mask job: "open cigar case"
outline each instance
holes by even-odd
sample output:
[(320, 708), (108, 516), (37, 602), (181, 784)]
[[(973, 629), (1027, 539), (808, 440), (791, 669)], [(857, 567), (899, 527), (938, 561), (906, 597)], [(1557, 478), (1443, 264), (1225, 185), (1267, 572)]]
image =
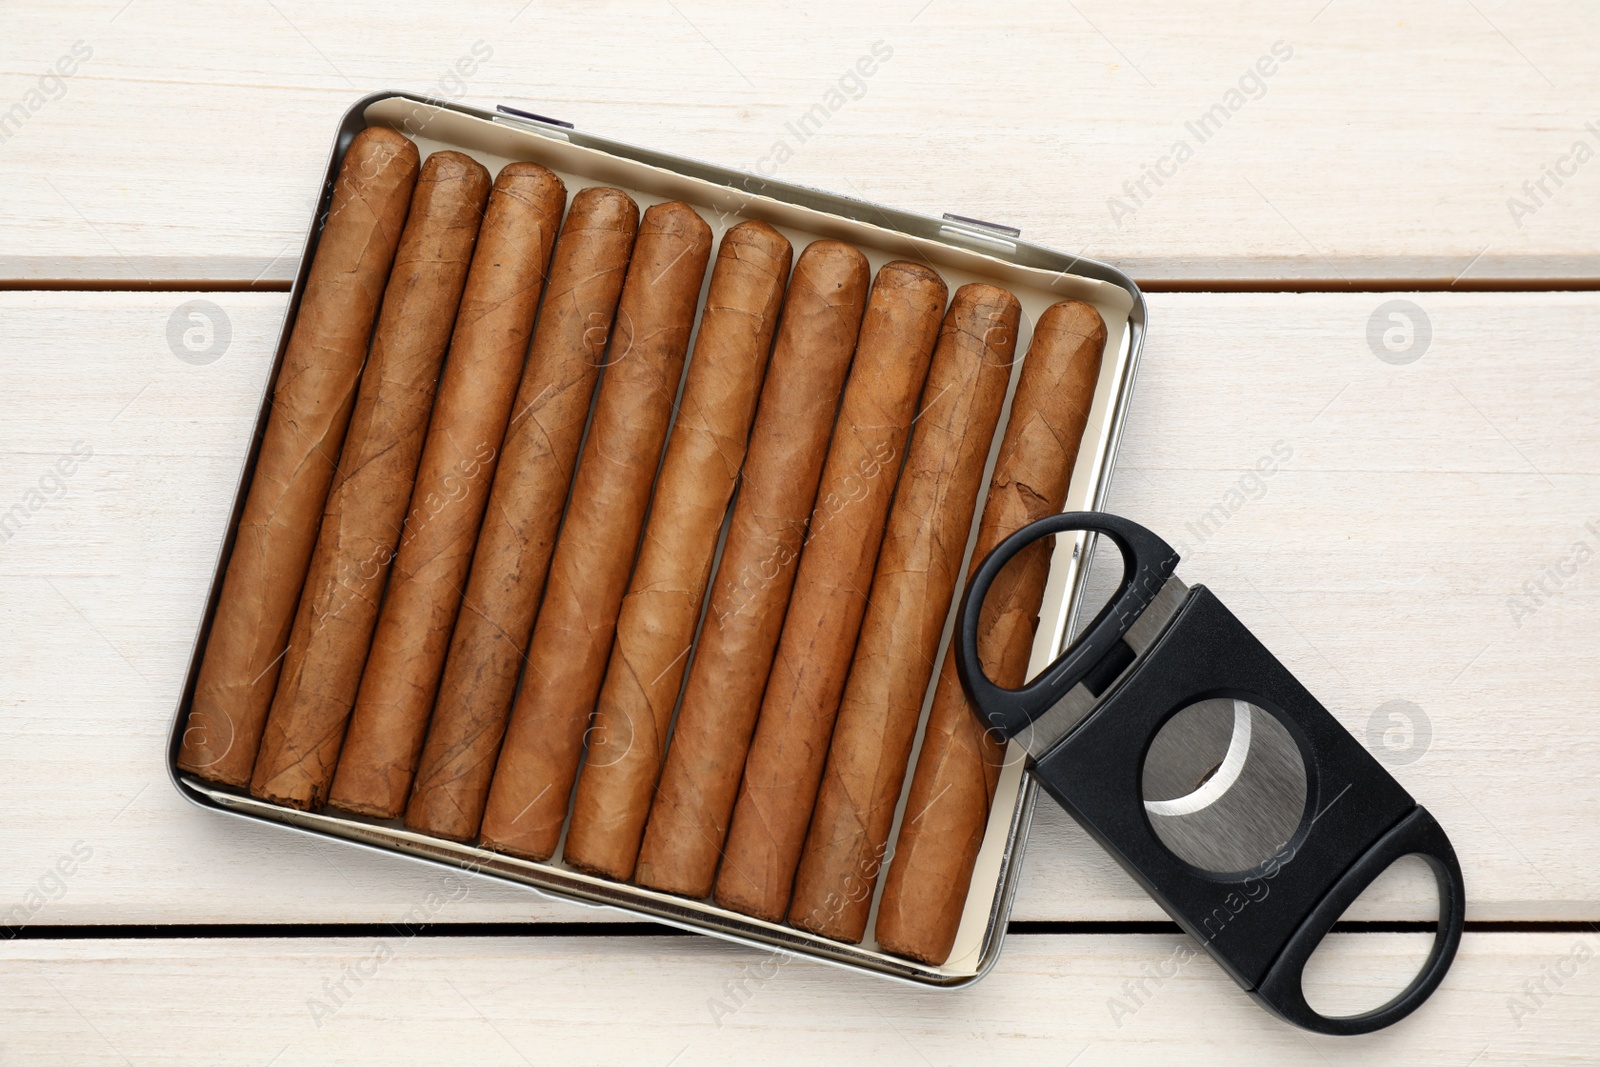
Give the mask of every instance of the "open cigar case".
[[(229, 558), (263, 439), (276, 383), (344, 152), (360, 129), (387, 126), (415, 140), (423, 156), (448, 147), (474, 157), (494, 173), (511, 161), (537, 161), (560, 175), (570, 195), (590, 185), (618, 186), (644, 207), (670, 200), (684, 201), (700, 212), (718, 243), (727, 229), (746, 219), (763, 219), (791, 241), (796, 252), (820, 237), (846, 241), (864, 252), (874, 271), (894, 258), (924, 261), (942, 274), (951, 291), (968, 282), (990, 282), (1010, 290), (1022, 304), (1022, 323), (1010, 387), (1013, 391), (1035, 318), (1049, 305), (1069, 296), (1094, 305), (1108, 327), (1107, 348), (1064, 510), (1101, 509), (1131, 396), (1145, 325), (1145, 302), (1134, 282), (1112, 267), (1023, 241), (1015, 230), (951, 216), (942, 219), (910, 213), (611, 140), (519, 111), (491, 112), (400, 93), (380, 93), (359, 100), (341, 121), (291, 294), (289, 307), (196, 638), (168, 749), (167, 766), (178, 791), (198, 806), (517, 883), (568, 901), (611, 908), (741, 943), (937, 987), (960, 987), (979, 978), (998, 960), (1037, 792), (1019, 757), (1006, 759), (953, 951), (944, 966), (924, 965), (878, 951), (869, 922), (867, 939), (860, 945), (842, 944), (787, 925), (763, 922), (717, 906), (586, 875), (561, 863), (561, 853), (542, 863), (406, 831), (400, 823), (290, 810), (192, 776), (178, 769), (178, 754)], [(1070, 636), (1085, 590), (1084, 541), (1061, 540), (1055, 549), (1032, 655), (1034, 671), (1053, 659)], [(945, 619), (939, 661), (951, 641), (960, 587)], [(987, 485), (1001, 436), (996, 432), (983, 481)], [(925, 722), (934, 691), (930, 678), (922, 711)], [(978, 525), (974, 520), (966, 549), (970, 561)], [(912, 776), (908, 771), (900, 802), (903, 809)]]

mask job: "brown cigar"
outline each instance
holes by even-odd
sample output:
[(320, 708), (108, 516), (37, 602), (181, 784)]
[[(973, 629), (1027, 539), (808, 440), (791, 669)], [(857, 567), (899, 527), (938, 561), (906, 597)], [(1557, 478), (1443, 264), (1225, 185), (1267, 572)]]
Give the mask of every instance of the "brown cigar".
[[(938, 965), (948, 960), (965, 907), (974, 864), (985, 833), (1005, 747), (985, 732), (963, 692), (951, 654), (946, 653), (877, 916), (875, 934), (881, 950)], [(1038, 319), (1024, 364), (982, 517), (972, 560), (974, 569), (1001, 540), (1030, 522), (1062, 510), (1092, 400), (1108, 333), (1096, 309), (1078, 301), (1063, 301), (1048, 308)], [(980, 652), (986, 675), (998, 685), (1015, 688), (1024, 682), (1050, 562), (1050, 546), (1042, 540), (1016, 556), (995, 581), (978, 615)]]
[(729, 530), (640, 851), (634, 879), (642, 886), (697, 898), (709, 896), (752, 732), (789, 599), (807, 518), (812, 509), (844, 383), (858, 335), (871, 274), (867, 260), (858, 250), (834, 240), (809, 244), (796, 261), (759, 404)]
[(322, 806), (332, 779), (411, 492), (455, 312), (460, 300), (490, 185), (489, 173), (469, 156), (439, 150), (423, 163), (389, 282), (332, 492), (325, 508), (315, 550), (252, 778), (253, 795), (305, 811)]
[(400, 238), (419, 167), (416, 145), (395, 131), (376, 127), (358, 132), (345, 155), (273, 395), (272, 408), (205, 651), (178, 760), (179, 767), (208, 780), (241, 787), (249, 782), (291, 627), (349, 419), (380, 300)]
[(631, 198), (617, 189), (591, 186), (574, 195), (554, 255), (547, 289), (475, 551), (468, 585), (449, 649), (438, 698), (405, 817), (407, 828), (461, 842), (477, 837), (494, 765), (533, 623), (637, 229), (640, 210)]
[(561, 534), (551, 562), (547, 589), (529, 647), (527, 664), (492, 782), (481, 831), (485, 845), (536, 860), (548, 859), (558, 843), (590, 718), (604, 674), (620, 604), (626, 590), (679, 384), (711, 243), (711, 229), (686, 203), (671, 202), (653, 206), (644, 213), (617, 313), (617, 324)]
[(719, 533), (742, 463), (792, 258), (791, 244), (767, 223), (749, 220), (729, 230), (721, 243), (675, 423), (666, 451), (636, 568), (620, 611), (614, 644), (596, 712), (562, 857), (580, 870), (619, 880), (630, 878), (666, 748), (667, 732), (682, 682)]
[(515, 393), (565, 201), (565, 185), (551, 172), (535, 163), (508, 163), (495, 180), (462, 301), (420, 464), (403, 535), (329, 798), (331, 807), (384, 819), (402, 813), (423, 740)]
[(844, 683), (857, 638), (888, 511), (945, 306), (948, 288), (936, 272), (918, 264), (894, 261), (880, 269), (869, 298), (854, 361), (798, 570), (793, 594), (748, 755), (714, 895), (720, 905), (769, 921), (780, 921), (786, 909)]
[(917, 725), (963, 557), (985, 465), (1001, 411), (1015, 354), (1020, 305), (1008, 291), (989, 285), (971, 283), (958, 290), (945, 317), (878, 561), (869, 602), (829, 749), (828, 762), (808, 832), (789, 913), (791, 923), (830, 938), (855, 943), (862, 939)]

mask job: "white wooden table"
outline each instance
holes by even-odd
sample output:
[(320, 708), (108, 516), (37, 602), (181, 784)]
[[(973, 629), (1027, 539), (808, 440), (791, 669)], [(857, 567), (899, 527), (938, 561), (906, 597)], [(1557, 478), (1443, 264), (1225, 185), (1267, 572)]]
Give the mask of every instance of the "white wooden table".
[[(156, 0), (61, 0), (0, 16), (0, 516), (22, 515), (0, 530), (0, 921), (22, 929), (0, 945), (0, 1064), (188, 1062), (237, 1064), (855, 1062), (1579, 1064), (1600, 1062), (1600, 657), (1600, 383), (1591, 339), (1600, 326), (1600, 25), (1583, 3), (1491, 0), (964, 4), (915, 0), (845, 13), (753, 4), (491, 2), (457, 14), (404, 0), (330, 5), (274, 0), (218, 9)], [(1186, 576), (1217, 591), (1450, 830), (1466, 871), (1470, 928), (1446, 986), (1410, 1020), (1366, 1039), (1308, 1037), (1268, 1018), (1203, 957), (1192, 961), (1155, 906), (1057, 810), (1040, 806), (1007, 946), (995, 974), (965, 993), (938, 995), (797, 961), (755, 982), (764, 955), (477, 880), (447, 892), (444, 871), (203, 813), (179, 799), (161, 769), (165, 740), (336, 117), (360, 94), (388, 87), (521, 106), (606, 134), (935, 214), (948, 210), (1020, 226), (1029, 238), (1122, 265), (1150, 290), (1151, 332), (1111, 504), (1181, 543)], [(1355, 1002), (1419, 948), (1430, 902), (1426, 882), (1399, 871), (1350, 916), (1379, 926), (1340, 936), (1334, 992)], [(191, 299), (217, 305), (232, 331), (221, 358), (199, 366), (174, 357), (168, 318)], [(788, 125), (880, 40), (893, 56), (803, 143)], [(1292, 453), (1269, 481), (1245, 476), (1275, 445)]]

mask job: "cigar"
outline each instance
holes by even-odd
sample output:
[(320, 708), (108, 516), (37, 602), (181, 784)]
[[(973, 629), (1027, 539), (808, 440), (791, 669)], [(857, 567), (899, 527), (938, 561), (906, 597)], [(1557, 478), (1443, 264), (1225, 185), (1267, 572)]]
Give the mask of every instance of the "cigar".
[(1021, 306), (1011, 293), (991, 285), (969, 284), (958, 290), (945, 317), (876, 568), (872, 590), (829, 749), (827, 765), (807, 835), (788, 916), (792, 924), (833, 939), (855, 943), (862, 940), (919, 719), (974, 516), (983, 473), (1001, 411), (1015, 355)]
[[(975, 861), (984, 836), (1005, 749), (980, 723), (959, 682), (953, 652), (946, 653), (879, 907), (874, 936), (883, 951), (938, 965), (949, 958), (965, 907)], [(971, 565), (974, 569), (1000, 541), (1028, 523), (1062, 510), (1095, 389), (1107, 333), (1099, 314), (1089, 304), (1065, 300), (1048, 308), (1039, 318), (1023, 366), (980, 525)], [(1042, 540), (1019, 553), (996, 579), (979, 613), (979, 648), (984, 673), (997, 684), (1012, 689), (1024, 683), (1050, 562), (1050, 545)]]
[(857, 638), (886, 519), (945, 306), (948, 288), (936, 272), (919, 264), (893, 261), (880, 269), (868, 301), (853, 364), (797, 573), (793, 593), (751, 743), (715, 889), (715, 900), (722, 906), (769, 921), (780, 921), (785, 913), (845, 680)]
[(639, 209), (631, 198), (615, 188), (589, 187), (574, 195), (553, 256), (548, 285), (474, 554), (469, 580), (446, 660), (438, 698), (406, 813), (408, 829), (461, 842), (477, 837), (494, 766), (545, 579), (638, 224)]
[(565, 200), (565, 186), (553, 173), (536, 163), (508, 163), (495, 180), (469, 273), (393, 570), (329, 796), (329, 804), (338, 810), (381, 818), (396, 818), (403, 810), (424, 737), (513, 400), (522, 369)]
[(342, 447), (379, 303), (401, 234), (420, 165), (416, 145), (394, 130), (372, 127), (358, 133), (346, 152), (273, 394), (272, 407), (206, 647), (178, 759), (179, 768), (207, 780), (237, 787), (248, 785), (317, 534), (317, 524), (334, 476), (334, 458)]
[(367, 654), (416, 473), (439, 376), (490, 187), (490, 174), (469, 156), (440, 150), (424, 161), (394, 263), (333, 487), (329, 496), (252, 778), (251, 792), (262, 799), (303, 810), (319, 808), (326, 798)]
[(819, 240), (807, 246), (796, 261), (759, 404), (729, 528), (640, 851), (634, 878), (641, 886), (700, 899), (709, 897), (751, 736), (790, 595), (807, 519), (812, 510), (846, 376), (859, 333), (871, 272), (862, 253), (836, 240)]
[(653, 206), (644, 213), (620, 301), (616, 326), (564, 522), (550, 566), (548, 583), (528, 651), (528, 661), (493, 778), (480, 834), (485, 845), (531, 859), (547, 860), (558, 843), (590, 718), (605, 671), (620, 605), (628, 584), (680, 380), (711, 245), (711, 229), (686, 203), (671, 202)]
[(792, 259), (791, 243), (765, 222), (747, 221), (727, 231), (719, 249), (676, 420), (666, 450), (637, 564), (619, 614), (616, 635), (589, 737), (588, 753), (578, 781), (563, 859), (575, 868), (619, 881), (631, 877), (666, 746), (667, 734), (684, 676), (719, 533), (742, 463)]

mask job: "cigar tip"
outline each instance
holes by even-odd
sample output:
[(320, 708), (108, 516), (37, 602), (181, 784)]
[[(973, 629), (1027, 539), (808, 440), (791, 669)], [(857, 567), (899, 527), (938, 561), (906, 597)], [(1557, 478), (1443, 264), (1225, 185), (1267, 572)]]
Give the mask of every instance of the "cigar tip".
[(848, 261), (853, 264), (858, 264), (864, 268), (868, 265), (865, 255), (852, 245), (838, 240), (824, 238), (811, 243), (802, 251), (802, 259), (836, 259)]
[(423, 163), (419, 181), (480, 181), (487, 186), (490, 174), (485, 167), (473, 158), (463, 153), (451, 150), (440, 150), (430, 154)]
[(775, 909), (766, 906), (767, 902), (731, 890), (719, 883), (713, 894), (714, 903), (719, 907), (768, 922), (779, 923), (783, 922), (786, 906)]
[(879, 271), (879, 277), (902, 277), (908, 283), (936, 284), (941, 287), (945, 287), (944, 279), (939, 273), (927, 265), (905, 260), (896, 260), (884, 264)]
[(564, 198), (566, 187), (562, 179), (547, 167), (531, 161), (516, 161), (503, 166), (495, 180), (496, 190), (513, 183), (533, 185), (537, 191), (559, 191)]
[(563, 861), (582, 873), (624, 883), (629, 880), (633, 871), (617, 863), (610, 863), (603, 860), (589, 860), (564, 854)]
[(879, 270), (873, 286), (875, 297), (880, 291), (887, 292), (892, 291), (904, 298), (914, 301), (916, 306), (931, 305), (925, 309), (935, 314), (943, 310), (948, 293), (948, 287), (942, 276), (926, 265), (903, 260), (896, 260), (885, 264)]
[(774, 256), (786, 256), (792, 253), (792, 245), (780, 232), (764, 221), (752, 218), (730, 228), (724, 235), (723, 246), (727, 247), (730, 243), (763, 246)]
[(996, 309), (1003, 314), (1020, 313), (1020, 303), (1011, 292), (1001, 287), (987, 283), (975, 282), (961, 286), (957, 291), (952, 303), (963, 307), (984, 306)]
[(810, 283), (821, 289), (842, 289), (846, 286), (863, 293), (870, 276), (870, 265), (864, 254), (850, 244), (830, 239), (821, 239), (810, 244), (804, 249), (794, 267), (795, 281), (812, 274)]
[(379, 819), (397, 819), (401, 813), (398, 809), (393, 809), (352, 798), (330, 796), (327, 806), (335, 811)]
[(434, 824), (425, 820), (419, 820), (415, 821), (408, 815), (404, 821), (405, 828), (409, 831), (460, 843), (471, 843), (476, 836), (476, 830), (465, 830)]
[(241, 774), (224, 769), (219, 769), (216, 765), (180, 758), (178, 762), (179, 769), (207, 781), (239, 788), (248, 788), (250, 781), (250, 774)]
[(711, 884), (694, 882), (681, 871), (674, 871), (671, 866), (659, 867), (642, 853), (634, 871), (633, 882), (641, 888), (702, 901), (712, 893)]
[(677, 234), (697, 243), (702, 241), (709, 244), (711, 233), (709, 226), (692, 207), (680, 201), (670, 201), (651, 206), (644, 214), (640, 227), (642, 231)]
[[(478, 826), (474, 823), (469, 823), (458, 805), (429, 805), (424, 792), (414, 789), (407, 804), (403, 819), (406, 830), (463, 843), (470, 842), (478, 836)], [(443, 807), (450, 809), (442, 812), (438, 809)]]
[(1097, 339), (1103, 344), (1107, 334), (1107, 328), (1102, 317), (1092, 305), (1079, 300), (1069, 299), (1052, 304), (1040, 316), (1035, 326), (1035, 337), (1048, 333), (1056, 333), (1086, 339)]
[(788, 921), (791, 926), (828, 939), (849, 944), (859, 944), (863, 940), (864, 932), (850, 929), (843, 923), (830, 921), (827, 916), (818, 916), (815, 909), (809, 913), (791, 910)]
[(419, 151), (415, 143), (398, 132), (386, 127), (368, 127), (357, 134), (350, 144), (343, 158), (339, 179), (341, 183), (353, 182), (358, 186), (368, 186), (375, 182), (384, 183), (400, 180), (403, 184), (413, 182), (418, 175), (421, 161)]
[(630, 207), (637, 212), (637, 204), (629, 194), (615, 187), (603, 186), (589, 186), (580, 190), (573, 198), (574, 205), (582, 204), (597, 209), (603, 206)]
[(943, 965), (948, 959), (949, 953), (948, 949), (942, 954), (919, 945), (893, 938), (886, 940), (881, 933), (877, 937), (877, 948), (884, 953), (914, 960), (927, 964), (937, 966)]
[(572, 199), (568, 217), (582, 217), (590, 227), (636, 230), (640, 215), (638, 205), (631, 196), (617, 188), (605, 186), (591, 186), (580, 190)]
[(384, 146), (391, 150), (415, 156), (420, 156), (415, 143), (399, 132), (388, 127), (372, 126), (361, 130), (351, 142), (350, 149)]
[(303, 811), (311, 811), (321, 806), (320, 798), (314, 794), (310, 796), (298, 796), (271, 788), (270, 784), (265, 782), (259, 783), (252, 782), (250, 792), (253, 797), (277, 805)]
[(481, 848), (502, 853), (535, 862), (543, 862), (549, 859), (553, 850), (541, 852), (533, 851), (515, 846), (511, 843), (499, 840), (487, 834), (481, 834), (477, 843)]

